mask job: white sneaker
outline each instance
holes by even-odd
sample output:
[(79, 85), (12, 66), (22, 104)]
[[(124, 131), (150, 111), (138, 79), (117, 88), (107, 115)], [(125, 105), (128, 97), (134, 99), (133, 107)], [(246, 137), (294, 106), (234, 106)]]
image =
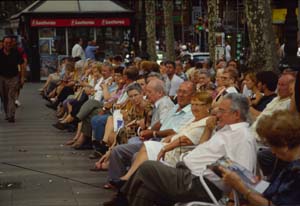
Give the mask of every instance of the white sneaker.
[(15, 103), (16, 106), (19, 107), (21, 106), (21, 104), (19, 100), (16, 100)]

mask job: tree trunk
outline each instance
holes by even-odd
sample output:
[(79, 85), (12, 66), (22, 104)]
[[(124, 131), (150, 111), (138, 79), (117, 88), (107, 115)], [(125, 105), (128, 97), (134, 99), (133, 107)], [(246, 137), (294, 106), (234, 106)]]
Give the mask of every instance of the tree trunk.
[(175, 40), (174, 36), (174, 32), (173, 13), (173, 0), (163, 0), (164, 16), (165, 33), (166, 51), (166, 58), (169, 60), (175, 61), (175, 51), (174, 44)]
[(248, 28), (248, 32), (250, 43), (250, 56), (246, 65), (253, 71), (270, 70), (274, 70), (277, 66), (278, 61), (276, 61), (275, 41), (272, 26), (272, 21), (270, 0), (259, 0), (255, 1), (251, 0), (245, 0), (245, 7), (246, 19)]
[(156, 37), (156, 23), (155, 4), (155, 0), (146, 0), (145, 3), (146, 22), (147, 43), (147, 52), (149, 56), (149, 60), (156, 61), (156, 51), (155, 47)]
[(214, 66), (215, 64), (215, 55), (216, 39), (215, 35), (218, 18), (218, 13), (217, 15), (218, 7), (217, 0), (209, 0), (208, 2), (207, 0), (208, 14), (208, 31), (209, 29), (208, 36), (208, 41), (210, 56), (210, 58), (213, 63)]

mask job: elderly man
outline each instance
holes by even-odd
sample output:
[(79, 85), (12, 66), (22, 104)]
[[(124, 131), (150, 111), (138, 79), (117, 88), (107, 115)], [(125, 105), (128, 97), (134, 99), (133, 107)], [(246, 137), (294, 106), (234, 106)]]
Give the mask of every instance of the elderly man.
[[(288, 74), (284, 74), (279, 78), (277, 86), (277, 92), (278, 96), (274, 98), (258, 116), (252, 126), (253, 131), (256, 131), (257, 122), (264, 116), (273, 114), (275, 111), (282, 110), (289, 110), (291, 100), (292, 92), (290, 89), (291, 84), (293, 84), (296, 78), (292, 74), (286, 73)], [(263, 148), (258, 151), (258, 160), (260, 167), (262, 170), (264, 175), (268, 177), (271, 182), (286, 165), (286, 163), (276, 158), (272, 153), (269, 148)], [(256, 137), (259, 141), (259, 137), (257, 134)]]
[[(167, 166), (158, 161), (148, 161), (141, 165), (137, 171), (122, 188), (121, 191), (126, 194), (130, 205), (136, 206), (161, 205), (171, 205), (177, 202), (202, 201), (211, 201), (202, 185), (198, 177), (207, 166), (225, 155), (252, 171), (256, 164), (256, 143), (247, 122), (248, 116), (249, 106), (247, 98), (240, 94), (230, 93), (225, 96), (221, 102), (217, 114), (218, 125), (219, 130), (206, 142), (199, 145), (187, 155), (183, 157), (183, 161), (178, 163), (176, 168)], [(205, 179), (209, 187), (218, 200), (222, 196), (222, 192), (209, 180)]]
[(290, 84), (291, 84), (295, 81), (295, 77), (293, 75), (289, 74), (283, 74), (279, 79), (277, 85), (277, 92), (278, 96), (273, 99), (266, 107), (257, 117), (255, 121), (252, 125), (253, 131), (256, 131), (257, 122), (263, 117), (266, 115), (271, 115), (274, 111), (279, 110), (288, 110), (290, 105), (291, 98), (292, 93), (290, 89)]
[[(159, 114), (159, 118), (154, 119), (151, 120), (152, 124), (151, 128), (141, 131), (140, 136), (141, 140), (147, 140), (151, 138), (165, 137), (169, 135), (175, 134), (184, 122), (188, 121), (193, 118), (191, 110), (190, 102), (192, 96), (195, 91), (194, 85), (190, 82), (183, 82), (180, 86), (177, 92), (178, 98), (178, 104), (174, 106), (168, 102), (167, 106), (166, 106), (159, 106), (163, 103), (162, 100), (167, 98), (169, 102), (170, 100), (165, 94), (163, 87), (162, 90), (157, 90), (156, 85), (158, 84), (152, 81), (164, 83), (160, 80), (151, 80), (147, 86), (147, 96), (150, 102), (155, 105), (153, 112), (153, 118), (155, 118)], [(140, 141), (139, 143), (131, 144), (119, 145), (113, 149), (110, 158), (110, 163), (109, 168), (108, 179), (114, 184), (120, 177), (126, 173), (126, 166), (130, 165), (133, 155), (139, 151), (143, 144), (144, 143)], [(162, 107), (168, 109), (163, 113), (156, 111)]]

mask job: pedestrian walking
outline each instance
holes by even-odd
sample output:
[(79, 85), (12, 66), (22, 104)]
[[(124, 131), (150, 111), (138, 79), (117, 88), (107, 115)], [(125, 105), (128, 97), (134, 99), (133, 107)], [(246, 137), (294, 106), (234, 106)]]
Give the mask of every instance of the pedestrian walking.
[[(4, 118), (9, 122), (15, 122), (15, 116), (16, 106), (15, 104), (16, 96), (19, 86), (24, 84), (24, 80), (25, 74), (23, 65), (24, 61), (18, 50), (12, 47), (12, 38), (8, 36), (3, 38), (3, 47), (0, 51), (0, 96), (2, 100), (5, 113), (6, 117)], [(19, 66), (21, 70), (21, 76), (19, 79)]]

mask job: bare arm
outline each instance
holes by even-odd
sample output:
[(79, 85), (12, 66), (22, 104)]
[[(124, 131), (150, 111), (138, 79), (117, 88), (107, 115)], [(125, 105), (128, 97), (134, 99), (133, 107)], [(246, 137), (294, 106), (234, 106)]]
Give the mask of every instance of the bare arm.
[(219, 168), (223, 175), (223, 179), (225, 183), (231, 186), (238, 192), (243, 195), (248, 202), (252, 205), (259, 205), (264, 206), (273, 205), (271, 202), (262, 196), (262, 195), (251, 190), (245, 185), (241, 179), (236, 173), (222, 167), (219, 167)]
[(249, 110), (250, 112), (250, 113), (252, 116), (253, 117), (256, 119), (256, 117), (260, 115), (261, 112), (257, 110), (252, 107), (251, 106)]

